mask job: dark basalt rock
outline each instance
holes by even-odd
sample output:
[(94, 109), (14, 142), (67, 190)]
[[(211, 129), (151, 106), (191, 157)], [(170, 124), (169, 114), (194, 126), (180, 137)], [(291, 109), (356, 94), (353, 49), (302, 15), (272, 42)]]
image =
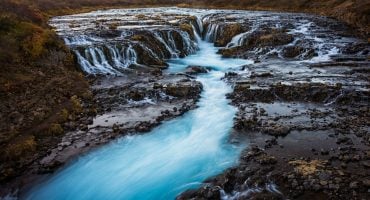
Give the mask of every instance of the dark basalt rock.
[(286, 58), (295, 58), (301, 56), (306, 59), (308, 59), (313, 57), (318, 54), (312, 49), (308, 49), (298, 46), (287, 46), (286, 48), (285, 46), (282, 52), (282, 55)]
[(273, 74), (269, 72), (258, 73), (252, 72), (251, 76), (249, 77), (252, 78), (258, 78), (256, 77), (262, 78), (273, 77)]
[[(138, 44), (133, 46), (137, 54), (138, 58), (137, 62), (138, 64), (142, 64), (148, 66), (167, 66), (167, 64), (165, 62), (154, 55), (152, 54), (148, 51), (142, 46)], [(159, 52), (161, 52), (160, 50)]]
[[(245, 40), (243, 45), (235, 47), (229, 48), (220, 49), (218, 52), (220, 54), (224, 57), (226, 58), (237, 57), (248, 57), (245, 54), (257, 48), (259, 48), (266, 49), (261, 51), (261, 54), (267, 53), (268, 48), (284, 45), (291, 43), (294, 39), (293, 35), (287, 33), (283, 30), (277, 29), (269, 29), (267, 30), (262, 30), (251, 33)], [(275, 57), (277, 56), (276, 54)]]
[(202, 85), (199, 83), (195, 83), (189, 82), (191, 83), (175, 84), (170, 84), (165, 87), (165, 93), (168, 95), (181, 98), (191, 98), (195, 97), (199, 95), (201, 90), (202, 90)]
[(369, 55), (370, 51), (370, 48), (368, 44), (364, 43), (357, 43), (359, 44), (351, 45), (347, 46), (344, 50), (343, 53), (348, 54), (354, 54)]
[(267, 32), (260, 32), (262, 33), (256, 32), (258, 33), (253, 34), (249, 37), (247, 39), (245, 43), (245, 47), (250, 49), (253, 48), (259, 47), (274, 46), (284, 45), (289, 43), (293, 41), (293, 36), (289, 34), (279, 31), (272, 31), (271, 33)]
[(253, 102), (257, 101), (266, 102), (271, 102), (277, 99), (281, 100), (290, 101), (321, 102), (325, 102), (332, 98), (337, 97), (341, 92), (341, 88), (336, 86), (330, 86), (323, 84), (302, 84), (290, 85), (276, 84), (278, 85), (273, 85), (268, 89), (248, 89), (248, 87), (241, 87), (240, 85), (236, 85), (233, 93), (228, 96), (235, 101)]
[(199, 66), (188, 66), (185, 72), (186, 74), (193, 75), (204, 73), (208, 73), (208, 72), (210, 68)]

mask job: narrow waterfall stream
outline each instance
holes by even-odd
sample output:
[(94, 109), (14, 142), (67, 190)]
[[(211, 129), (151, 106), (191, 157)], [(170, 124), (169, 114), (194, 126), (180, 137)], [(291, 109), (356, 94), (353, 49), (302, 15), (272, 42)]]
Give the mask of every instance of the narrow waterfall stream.
[(169, 72), (175, 72), (183, 70), (189, 65), (196, 64), (215, 68), (208, 74), (202, 75), (197, 79), (202, 82), (204, 89), (198, 108), (181, 117), (167, 122), (146, 135), (127, 136), (81, 158), (69, 166), (57, 173), (47, 181), (33, 189), (26, 198), (29, 199), (133, 199), (173, 199), (180, 193), (190, 188), (198, 187), (206, 178), (216, 175), (237, 162), (242, 145), (235, 146), (228, 142), (228, 136), (233, 125), (233, 118), (236, 112), (235, 108), (231, 106), (225, 96), (232, 89), (221, 80), (226, 70), (248, 63), (250, 61), (237, 59), (222, 59), (220, 55), (216, 54), (217, 49), (210, 43), (199, 41), (200, 49), (198, 53), (187, 58), (170, 60)]

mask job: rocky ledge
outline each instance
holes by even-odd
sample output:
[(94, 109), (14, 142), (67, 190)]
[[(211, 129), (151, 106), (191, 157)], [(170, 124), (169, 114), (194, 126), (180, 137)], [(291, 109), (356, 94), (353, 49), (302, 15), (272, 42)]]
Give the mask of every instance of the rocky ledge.
[[(337, 52), (328, 54), (324, 59), (317, 59), (326, 50), (318, 48), (308, 35), (317, 34), (316, 40), (326, 45), (339, 38), (351, 37), (337, 21), (333, 27), (324, 30), (317, 27), (327, 23), (318, 18), (311, 18), (318, 26), (307, 25), (311, 28), (301, 32), (291, 24), (281, 22), (279, 29), (262, 26), (241, 36), (238, 45), (232, 43), (218, 52), (225, 57), (240, 57), (254, 60), (254, 63), (226, 73), (223, 79), (233, 86), (233, 92), (227, 95), (233, 105), (239, 109), (234, 121), (234, 127), (230, 142), (249, 144), (241, 154), (238, 165), (229, 169), (217, 176), (208, 179), (200, 189), (187, 191), (178, 196), (178, 199), (368, 199), (370, 192), (370, 129), (369, 54), (369, 45), (359, 40), (328, 48), (332, 50), (337, 48)], [(272, 22), (267, 20), (266, 24)]]

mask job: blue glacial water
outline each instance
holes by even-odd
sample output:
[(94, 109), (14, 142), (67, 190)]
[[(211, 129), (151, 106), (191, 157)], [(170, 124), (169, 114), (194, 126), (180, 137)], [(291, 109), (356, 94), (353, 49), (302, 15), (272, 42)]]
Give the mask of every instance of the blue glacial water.
[(170, 60), (169, 72), (176, 72), (183, 71), (187, 65), (199, 65), (212, 67), (216, 69), (209, 73), (198, 77), (204, 87), (202, 97), (198, 103), (199, 107), (183, 116), (164, 123), (149, 133), (142, 135), (137, 135), (124, 137), (107, 145), (80, 158), (63, 169), (53, 175), (46, 181), (32, 189), (25, 199), (44, 200), (63, 200), (67, 199), (78, 200), (123, 199), (127, 200), (150, 199), (173, 199), (180, 193), (188, 189), (199, 187), (206, 178), (219, 174), (227, 168), (236, 164), (243, 145), (233, 145), (228, 142), (228, 137), (233, 125), (233, 118), (237, 110), (231, 105), (224, 95), (232, 90), (227, 84), (220, 80), (224, 75), (225, 71), (250, 62), (246, 60), (230, 59), (222, 59), (216, 53), (217, 49), (210, 43), (200, 41), (198, 53), (182, 59)]

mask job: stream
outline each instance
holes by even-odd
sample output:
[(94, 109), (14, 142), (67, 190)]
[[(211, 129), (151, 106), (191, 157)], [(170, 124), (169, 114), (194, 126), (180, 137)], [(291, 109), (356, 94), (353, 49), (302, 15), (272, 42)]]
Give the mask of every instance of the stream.
[[(232, 106), (226, 95), (232, 91), (232, 83), (247, 91), (268, 89), (277, 84), (280, 88), (295, 85), (337, 85), (349, 90), (366, 90), (366, 81), (357, 78), (356, 73), (349, 73), (351, 65), (362, 66), (366, 58), (358, 53), (354, 56), (339, 57), (349, 45), (361, 42), (350, 35), (333, 31), (341, 26), (326, 18), (303, 14), (223, 10), (184, 9), (171, 7), (167, 8), (124, 9), (105, 10), (53, 18), (50, 23), (75, 54), (83, 72), (92, 75), (108, 75), (105, 84), (109, 83), (109, 77), (119, 77), (127, 72), (134, 73), (160, 72), (159, 78), (181, 76), (198, 81), (204, 86), (196, 108), (179, 117), (165, 121), (148, 133), (126, 135), (75, 159), (34, 187), (25, 195), (25, 199), (43, 200), (86, 199), (173, 199), (186, 190), (199, 188), (206, 179), (222, 173), (230, 167), (237, 166), (242, 150), (249, 145), (248, 139), (241, 142), (231, 142), (230, 133), (232, 133), (238, 109)], [(189, 66), (206, 67), (210, 72), (195, 75), (184, 74)], [(222, 194), (225, 198), (234, 199), (237, 195)], [(157, 103), (146, 96), (142, 102)], [(276, 104), (266, 111), (279, 109)], [(332, 104), (328, 97), (325, 106)], [(252, 191), (247, 189), (243, 194), (248, 194)], [(138, 84), (148, 84), (137, 80)], [(337, 66), (348, 66), (344, 68), (337, 68)], [(102, 119), (107, 119), (102, 112)]]
[(195, 64), (209, 66), (214, 69), (209, 74), (201, 75), (198, 79), (203, 85), (204, 90), (197, 109), (190, 112), (179, 118), (166, 122), (149, 133), (142, 135), (127, 136), (81, 158), (69, 166), (57, 173), (49, 180), (33, 189), (27, 199), (148, 199), (173, 199), (180, 193), (188, 189), (199, 187), (206, 178), (219, 174), (225, 169), (236, 164), (243, 145), (233, 145), (228, 142), (228, 135), (232, 129), (234, 116), (236, 112), (235, 108), (231, 106), (225, 96), (232, 89), (221, 80), (226, 70), (246, 64), (251, 61), (236, 59), (222, 59), (220, 55), (216, 54), (217, 50), (211, 43), (199, 41), (200, 50), (195, 54), (182, 59), (174, 59), (169, 61), (170, 65), (168, 72), (175, 72), (184, 70), (186, 66)]

